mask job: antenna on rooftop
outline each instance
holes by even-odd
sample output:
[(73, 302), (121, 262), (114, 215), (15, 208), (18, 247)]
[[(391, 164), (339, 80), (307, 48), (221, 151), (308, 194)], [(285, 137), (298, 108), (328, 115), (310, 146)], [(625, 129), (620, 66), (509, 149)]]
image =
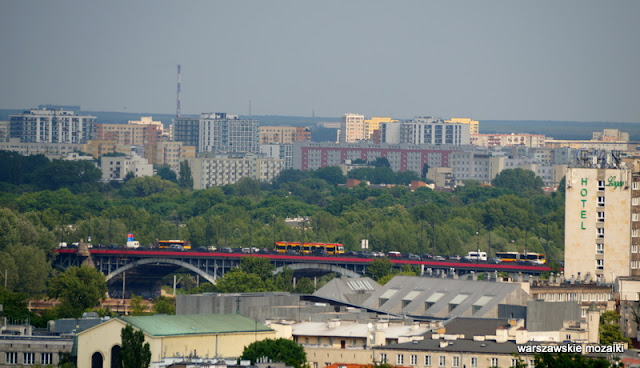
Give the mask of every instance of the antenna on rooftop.
[(179, 63), (177, 66), (177, 101), (176, 114), (176, 118), (179, 118), (181, 113), (181, 103), (180, 99), (181, 89), (181, 66)]

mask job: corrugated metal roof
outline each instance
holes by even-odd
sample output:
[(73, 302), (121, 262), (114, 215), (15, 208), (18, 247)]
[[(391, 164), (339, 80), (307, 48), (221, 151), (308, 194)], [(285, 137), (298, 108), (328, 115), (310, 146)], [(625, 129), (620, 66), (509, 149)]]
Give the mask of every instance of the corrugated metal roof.
[(473, 303), (474, 306), (483, 306), (493, 299), (495, 297), (491, 296), (483, 296)]
[(188, 315), (168, 315), (134, 316), (120, 317), (121, 320), (138, 328), (150, 335), (157, 336), (181, 335), (190, 334), (205, 334), (226, 333), (264, 331), (272, 331), (268, 327), (253, 320), (237, 314), (190, 314)]

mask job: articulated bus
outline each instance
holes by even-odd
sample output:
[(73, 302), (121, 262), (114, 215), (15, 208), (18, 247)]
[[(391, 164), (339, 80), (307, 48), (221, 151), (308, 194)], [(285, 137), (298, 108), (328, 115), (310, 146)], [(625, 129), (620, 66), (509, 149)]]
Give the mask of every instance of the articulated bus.
[(298, 242), (276, 241), (274, 251), (277, 253), (281, 253), (296, 252), (300, 254), (320, 254), (339, 255), (345, 253), (343, 244), (337, 243), (312, 243), (306, 242), (304, 243)]
[(503, 262), (528, 262), (533, 264), (540, 265), (546, 264), (546, 259), (544, 254), (540, 253), (534, 253), (526, 252), (528, 253), (510, 252), (496, 252), (496, 257), (500, 259), (502, 263)]
[(185, 250), (190, 250), (191, 248), (191, 244), (189, 241), (179, 240), (159, 240), (156, 244), (159, 249), (180, 248), (180, 247)]

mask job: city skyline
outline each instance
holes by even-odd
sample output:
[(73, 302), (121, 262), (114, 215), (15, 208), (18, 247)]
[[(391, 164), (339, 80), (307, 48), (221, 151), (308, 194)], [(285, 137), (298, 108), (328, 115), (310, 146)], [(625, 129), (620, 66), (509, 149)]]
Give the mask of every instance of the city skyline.
[(442, 117), (470, 117), (477, 120), (546, 120), (640, 122), (640, 75), (637, 71), (640, 47), (635, 40), (640, 28), (635, 20), (640, 4), (631, 0), (608, 3), (585, 1), (514, 3), (497, 1), (445, 3), (411, 1), (400, 3), (373, 1), (305, 3), (291, 1), (259, 2), (130, 2), (89, 3), (73, 0), (54, 2), (2, 2), (0, 16), (0, 44), (5, 52), (0, 75), (0, 108), (13, 109), (32, 108), (42, 104), (77, 105), (88, 111), (176, 113), (176, 65), (182, 65), (182, 113), (187, 114), (216, 111), (238, 114), (301, 116), (339, 116), (350, 112), (373, 116), (408, 118), (427, 114)]

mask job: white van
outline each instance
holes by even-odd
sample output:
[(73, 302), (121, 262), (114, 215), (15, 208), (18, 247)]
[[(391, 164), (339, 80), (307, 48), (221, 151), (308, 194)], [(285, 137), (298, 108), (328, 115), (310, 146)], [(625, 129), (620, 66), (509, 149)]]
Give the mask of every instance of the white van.
[(464, 258), (465, 260), (470, 261), (477, 261), (475, 260), (482, 261), (487, 261), (487, 254), (486, 252), (470, 251)]

